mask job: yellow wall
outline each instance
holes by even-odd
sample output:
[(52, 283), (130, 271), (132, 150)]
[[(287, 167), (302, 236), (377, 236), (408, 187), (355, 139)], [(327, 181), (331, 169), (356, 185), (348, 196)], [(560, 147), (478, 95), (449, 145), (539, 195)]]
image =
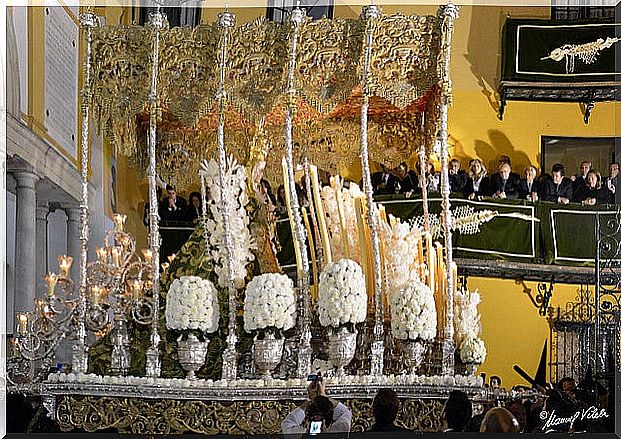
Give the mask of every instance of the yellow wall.
[[(537, 369), (544, 343), (551, 336), (547, 318), (540, 315), (525, 290), (529, 288), (533, 299), (537, 294), (537, 283), (533, 282), (518, 283), (513, 280), (503, 280), (484, 278), (469, 278), (467, 287), (472, 291), (478, 289), (481, 294), (482, 301), (478, 308), (481, 314), (482, 338), (485, 342), (488, 353), (486, 360), (479, 369), (479, 372), (486, 372), (488, 379), (492, 375), (497, 375), (502, 378), (503, 386), (509, 388), (517, 384), (528, 385), (513, 369), (514, 364), (518, 365), (533, 377)], [(565, 308), (566, 302), (575, 300), (578, 295), (579, 286), (571, 285), (555, 285), (549, 306)], [(551, 342), (548, 340), (548, 360), (551, 350)]]

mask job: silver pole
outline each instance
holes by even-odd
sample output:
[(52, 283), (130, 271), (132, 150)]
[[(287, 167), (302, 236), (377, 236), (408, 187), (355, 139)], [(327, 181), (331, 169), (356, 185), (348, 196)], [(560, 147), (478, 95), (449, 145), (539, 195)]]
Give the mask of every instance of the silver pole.
[(361, 17), (366, 23), (364, 50), (364, 62), (362, 80), (361, 131), (361, 159), (364, 191), (366, 196), (367, 212), (368, 210), (367, 220), (370, 228), (375, 282), (375, 320), (373, 332), (373, 340), (371, 346), (371, 375), (378, 376), (383, 374), (384, 350), (384, 319), (382, 289), (382, 277), (378, 222), (379, 210), (373, 199), (373, 193), (369, 161), (368, 144), (368, 126), (369, 92), (368, 83), (370, 72), (370, 66), (374, 32), (377, 20), (381, 17), (381, 9), (375, 5), (370, 5), (362, 9)]
[(91, 12), (87, 12), (80, 15), (80, 24), (86, 31), (86, 48), (82, 94), (81, 170), (80, 239), (79, 303), (78, 314), (77, 344), (73, 346), (72, 368), (75, 373), (86, 373), (88, 364), (88, 347), (86, 343), (86, 304), (87, 282), (88, 246), (90, 232), (89, 221), (88, 170), (89, 162), (89, 114), (92, 92), (90, 88), (91, 70), (92, 29), (99, 25), (99, 18)]
[(285, 126), (285, 158), (287, 166), (288, 181), (294, 225), (293, 234), (298, 243), (301, 256), (302, 272), (298, 274), (298, 289), (299, 293), (298, 304), (300, 311), (300, 339), (299, 343), (297, 372), (298, 378), (304, 378), (310, 373), (312, 352), (310, 344), (311, 337), (309, 312), (310, 308), (310, 292), (309, 265), (306, 241), (306, 234), (301, 219), (299, 202), (296, 190), (293, 159), (293, 119), (297, 101), (297, 92), (293, 85), (296, 62), (299, 27), (305, 19), (305, 13), (297, 5), (290, 15), (289, 21), (292, 28), (292, 34), (290, 42), (287, 81), (286, 85), (287, 107)]
[[(421, 144), (418, 151), (420, 171), (420, 183), (422, 195), (423, 216), (424, 222), (423, 224), (425, 233), (430, 231), (429, 220), (428, 197), (426, 177), (426, 166), (425, 141), (425, 137), (423, 133)], [(421, 127), (424, 134), (425, 124), (425, 112), (422, 113)]]
[(453, 262), (452, 247), (452, 215), (450, 209), (450, 184), (448, 170), (448, 107), (451, 103), (450, 65), (451, 43), (453, 28), (453, 21), (458, 17), (459, 7), (450, 3), (440, 8), (439, 16), (441, 20), (442, 38), (440, 57), (440, 70), (439, 74), (441, 89), (440, 126), (439, 133), (441, 164), (442, 219), (442, 223), (445, 240), (445, 260), (447, 281), (446, 286), (446, 313), (442, 346), (442, 375), (454, 375), (454, 331), (453, 322), (454, 318), (453, 301), (453, 286), (455, 281), (451, 267)]
[(156, 148), (157, 136), (158, 76), (160, 32), (166, 25), (166, 15), (158, 8), (157, 12), (151, 13), (149, 17), (149, 22), (153, 28), (151, 83), (149, 99), (150, 106), (149, 110), (150, 114), (148, 148), (149, 163), (148, 170), (149, 198), (149, 246), (152, 253), (152, 261), (153, 283), (152, 291), (154, 307), (151, 329), (150, 346), (146, 353), (146, 375), (150, 377), (160, 377), (161, 365), (159, 354), (159, 346), (160, 342), (159, 327), (160, 270), (160, 246), (161, 240), (159, 230), (159, 224), (156, 174)]
[(218, 15), (218, 26), (221, 30), (220, 49), (220, 73), (217, 97), (218, 107), (217, 145), (218, 159), (218, 173), (221, 192), (221, 202), (222, 218), (224, 233), (225, 261), (228, 278), (228, 326), (227, 345), (223, 353), (222, 378), (229, 380), (237, 378), (237, 365), (236, 344), (237, 340), (236, 329), (236, 312), (237, 306), (236, 299), (237, 291), (231, 264), (233, 256), (233, 247), (229, 219), (230, 212), (229, 201), (226, 195), (231, 182), (225, 181), (226, 163), (226, 154), (224, 142), (224, 125), (225, 93), (224, 86), (226, 70), (227, 47), (230, 29), (235, 26), (235, 14), (225, 11)]

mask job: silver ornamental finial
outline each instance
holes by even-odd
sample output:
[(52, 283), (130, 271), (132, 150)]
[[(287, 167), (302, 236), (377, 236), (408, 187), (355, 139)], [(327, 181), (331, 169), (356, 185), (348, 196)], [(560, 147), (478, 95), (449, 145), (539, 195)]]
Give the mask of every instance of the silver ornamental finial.
[(152, 26), (156, 28), (161, 29), (167, 26), (168, 24), (167, 18), (165, 13), (160, 12), (158, 8), (158, 12), (151, 12), (149, 15), (149, 22)]
[(289, 19), (289, 21), (292, 25), (297, 26), (301, 24), (305, 19), (306, 18), (306, 14), (304, 10), (302, 10), (299, 6), (299, 1), (296, 7), (296, 8), (292, 10)]
[(87, 28), (93, 28), (99, 26), (99, 19), (97, 15), (91, 12), (87, 12), (80, 14), (79, 20), (82, 27)]
[(453, 19), (457, 19), (459, 15), (460, 6), (456, 5), (451, 2), (447, 3), (447, 4), (440, 7), (441, 11), (441, 15), (449, 17)]
[(363, 20), (378, 19), (381, 17), (381, 8), (375, 4), (371, 4), (362, 8), (361, 15), (361, 19)]
[(231, 28), (235, 26), (236, 22), (236, 17), (234, 13), (230, 12), (226, 9), (225, 11), (218, 14), (218, 19), (217, 23), (220, 28)]

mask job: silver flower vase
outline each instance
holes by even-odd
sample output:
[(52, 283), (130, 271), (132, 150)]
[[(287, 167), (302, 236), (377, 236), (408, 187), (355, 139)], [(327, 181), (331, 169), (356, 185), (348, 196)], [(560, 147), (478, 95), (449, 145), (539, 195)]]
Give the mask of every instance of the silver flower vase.
[(277, 339), (272, 332), (266, 332), (263, 339), (259, 339), (257, 334), (254, 339), (254, 360), (256, 368), (259, 374), (266, 378), (270, 377), (273, 370), (280, 364), (282, 357), (284, 342), (284, 338)]
[(336, 368), (336, 376), (344, 376), (345, 372), (344, 368), (351, 362), (355, 354), (357, 334), (355, 330), (351, 333), (346, 327), (342, 327), (336, 330), (330, 329), (328, 345), (329, 359)]
[(193, 334), (190, 334), (186, 340), (182, 340), (182, 335), (177, 339), (178, 349), (178, 358), (180, 363), (186, 372), (187, 372), (186, 379), (191, 380), (196, 380), (197, 378), (195, 372), (201, 368), (205, 362), (209, 344), (209, 340), (202, 342)]
[(412, 375), (416, 373), (417, 369), (419, 368), (422, 363), (427, 347), (425, 343), (418, 339), (414, 340), (401, 340), (404, 357), (404, 363), (407, 369), (407, 372)]

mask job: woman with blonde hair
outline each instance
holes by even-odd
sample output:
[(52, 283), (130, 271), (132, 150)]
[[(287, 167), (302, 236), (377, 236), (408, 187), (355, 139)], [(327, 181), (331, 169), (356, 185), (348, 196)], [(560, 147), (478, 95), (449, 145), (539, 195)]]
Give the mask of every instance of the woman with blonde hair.
[(487, 174), (487, 171), (480, 159), (472, 159), (469, 163), (469, 169), (468, 176), (464, 190), (464, 195), (469, 199), (473, 199), (476, 197), (491, 195), (489, 193), (489, 178)]

